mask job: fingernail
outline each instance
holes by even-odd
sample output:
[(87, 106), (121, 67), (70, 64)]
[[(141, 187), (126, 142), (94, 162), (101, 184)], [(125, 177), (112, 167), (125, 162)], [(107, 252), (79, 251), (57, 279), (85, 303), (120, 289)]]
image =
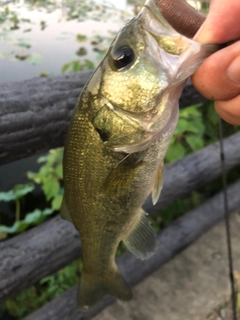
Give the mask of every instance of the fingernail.
[(240, 83), (240, 56), (239, 56), (233, 60), (233, 61), (229, 66), (227, 72), (227, 74), (230, 80), (234, 81), (232, 82)]

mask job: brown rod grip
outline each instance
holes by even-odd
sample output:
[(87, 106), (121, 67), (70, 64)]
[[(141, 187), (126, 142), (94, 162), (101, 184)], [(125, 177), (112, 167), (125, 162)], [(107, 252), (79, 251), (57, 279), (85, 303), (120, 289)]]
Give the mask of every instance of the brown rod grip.
[(161, 13), (165, 19), (169, 22), (174, 29), (185, 36), (189, 38), (193, 38), (193, 37), (201, 26), (206, 18), (204, 14), (198, 11), (191, 6), (184, 0), (155, 0), (155, 1), (159, 8)]

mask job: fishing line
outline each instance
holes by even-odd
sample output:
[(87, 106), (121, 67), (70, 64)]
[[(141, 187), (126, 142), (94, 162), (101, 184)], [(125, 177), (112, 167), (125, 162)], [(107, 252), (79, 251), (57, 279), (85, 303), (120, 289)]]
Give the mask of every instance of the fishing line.
[(231, 286), (231, 296), (232, 304), (233, 320), (237, 320), (237, 308), (236, 297), (235, 284), (233, 266), (232, 246), (231, 241), (231, 234), (229, 218), (230, 214), (229, 211), (228, 202), (227, 187), (227, 183), (225, 161), (224, 153), (223, 138), (223, 134), (222, 119), (218, 116), (219, 127), (220, 151), (220, 155), (222, 174), (223, 195), (224, 197), (224, 207), (225, 227), (227, 244), (228, 260), (229, 275)]

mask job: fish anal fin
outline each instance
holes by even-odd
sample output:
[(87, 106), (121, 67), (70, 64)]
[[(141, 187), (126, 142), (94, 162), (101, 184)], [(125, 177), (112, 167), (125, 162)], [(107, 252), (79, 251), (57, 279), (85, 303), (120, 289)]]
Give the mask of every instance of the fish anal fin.
[(163, 162), (162, 162), (159, 167), (156, 174), (153, 188), (152, 193), (152, 200), (154, 206), (156, 204), (158, 200), (162, 189), (163, 183), (163, 170), (164, 166)]
[(77, 295), (77, 303), (78, 307), (84, 311), (86, 311), (91, 307), (101, 300), (105, 295), (110, 295), (115, 297), (121, 300), (127, 301), (132, 299), (132, 292), (130, 288), (127, 284), (122, 276), (117, 269), (110, 270), (102, 275), (102, 274), (89, 273), (83, 269)]
[(141, 214), (136, 223), (135, 223), (127, 237), (123, 240), (129, 251), (130, 251), (138, 258), (142, 259), (142, 260), (150, 258), (155, 252), (156, 250), (156, 240), (155, 233), (151, 226), (150, 222), (148, 221), (146, 212), (142, 209), (141, 210)]
[(61, 218), (70, 222), (73, 223), (71, 216), (68, 209), (65, 197), (63, 197), (63, 198), (60, 210), (60, 214)]

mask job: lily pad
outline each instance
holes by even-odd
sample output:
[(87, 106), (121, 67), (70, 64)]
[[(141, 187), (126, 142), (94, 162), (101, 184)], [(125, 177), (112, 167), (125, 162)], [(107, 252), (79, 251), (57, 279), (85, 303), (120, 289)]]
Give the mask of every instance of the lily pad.
[(77, 50), (76, 54), (79, 56), (83, 56), (87, 54), (87, 49), (83, 47), (81, 47)]
[(32, 48), (31, 47), (31, 44), (24, 42), (20, 42), (16, 44), (20, 47), (22, 47), (28, 49)]
[(86, 42), (87, 41), (87, 37), (86, 36), (81, 34), (77, 34), (76, 39), (78, 42)]
[(30, 56), (27, 54), (17, 54), (16, 53), (15, 58), (21, 61), (25, 60)]
[(30, 55), (28, 58), (28, 62), (33, 65), (36, 65), (41, 63), (42, 61), (42, 57), (38, 55)]

